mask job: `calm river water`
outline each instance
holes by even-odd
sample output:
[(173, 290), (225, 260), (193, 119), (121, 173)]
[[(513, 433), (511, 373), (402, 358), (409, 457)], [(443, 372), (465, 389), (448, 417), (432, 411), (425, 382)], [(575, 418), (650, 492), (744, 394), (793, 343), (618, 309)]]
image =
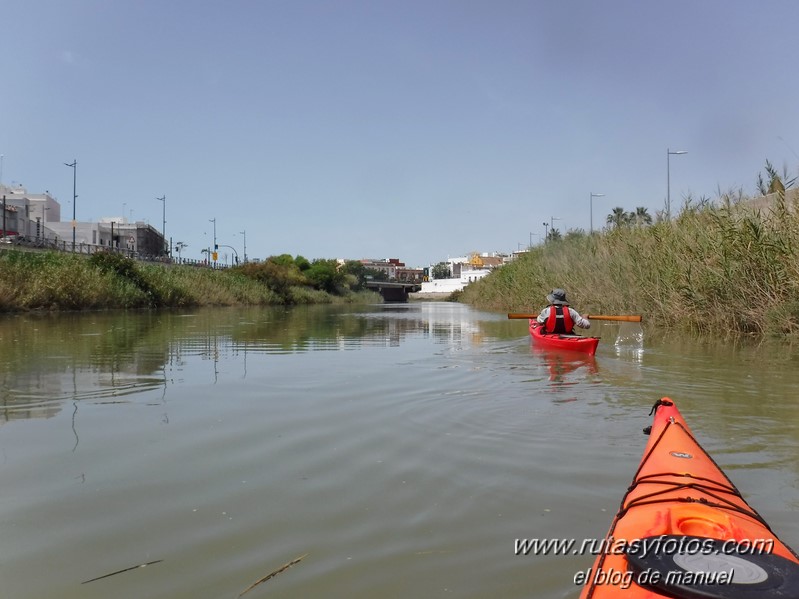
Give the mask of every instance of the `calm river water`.
[(675, 399), (698, 438), (785, 542), (799, 549), (799, 371), (796, 350), (782, 346), (741, 347), (658, 336), (633, 324), (594, 323), (603, 339), (595, 360), (542, 353), (532, 347), (525, 323), (456, 304), (434, 303), (281, 309), (218, 309), (184, 313), (15, 316), (0, 319), (0, 365), (3, 417), (0, 428), (0, 596), (15, 599), (234, 598), (264, 577), (303, 556), (302, 560), (248, 591), (246, 598), (576, 598), (575, 573), (590, 566), (594, 556), (516, 556), (516, 538), (602, 538), (641, 457), (650, 406), (664, 394)]

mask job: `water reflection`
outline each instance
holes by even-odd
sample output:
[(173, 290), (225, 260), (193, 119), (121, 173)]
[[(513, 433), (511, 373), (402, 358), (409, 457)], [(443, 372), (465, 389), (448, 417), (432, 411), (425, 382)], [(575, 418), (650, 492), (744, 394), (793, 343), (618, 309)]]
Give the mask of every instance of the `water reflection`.
[[(552, 560), (513, 558), (513, 538), (601, 537), (640, 456), (648, 410), (658, 397), (671, 394), (706, 447), (789, 544), (796, 545), (797, 467), (797, 357), (784, 347), (735, 347), (649, 333), (639, 354), (621, 353), (615, 344), (618, 324), (604, 324), (597, 356), (541, 351), (531, 343), (526, 324), (451, 303), (397, 306), (332, 306), (285, 309), (219, 309), (192, 312), (18, 316), (0, 319), (0, 371), (5, 419), (40, 418), (1, 426), (3, 478), (2, 510), (3, 598), (230, 597), (290, 559), (310, 551), (312, 558), (269, 584), (268, 592), (290, 597), (429, 597), (446, 588), (458, 597), (528, 597), (575, 597), (573, 577), (584, 555)], [(81, 581), (160, 558), (165, 565), (82, 586)]]
[(533, 343), (531, 347), (532, 353), (545, 364), (549, 374), (549, 381), (555, 386), (573, 385), (585, 381), (587, 376), (593, 376), (599, 373), (595, 356), (573, 351), (545, 349), (540, 347)]
[(233, 361), (244, 370), (240, 376), (247, 378), (247, 356), (255, 354), (283, 355), (308, 352), (354, 350), (366, 347), (396, 347), (409, 338), (429, 338), (435, 343), (457, 346), (480, 344), (485, 338), (511, 338), (519, 333), (498, 317), (476, 318), (474, 312), (459, 304), (423, 303), (398, 306), (380, 305), (367, 306), (219, 309), (184, 312), (124, 312), (85, 314), (41, 314), (12, 316), (0, 320), (0, 379), (2, 383), (2, 420), (55, 416), (66, 401), (90, 401), (94, 403), (115, 403), (131, 401), (133, 396), (162, 388), (162, 397), (175, 377), (181, 377), (188, 361), (207, 363), (214, 383), (218, 382), (220, 362)]

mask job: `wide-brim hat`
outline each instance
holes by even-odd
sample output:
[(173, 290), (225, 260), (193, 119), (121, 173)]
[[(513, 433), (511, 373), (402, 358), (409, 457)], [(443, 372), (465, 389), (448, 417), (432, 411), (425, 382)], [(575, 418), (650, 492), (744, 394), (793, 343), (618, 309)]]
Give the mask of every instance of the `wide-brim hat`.
[(547, 295), (547, 300), (550, 304), (559, 305), (568, 305), (569, 303), (567, 299), (565, 290), (561, 289), (553, 289), (550, 294)]

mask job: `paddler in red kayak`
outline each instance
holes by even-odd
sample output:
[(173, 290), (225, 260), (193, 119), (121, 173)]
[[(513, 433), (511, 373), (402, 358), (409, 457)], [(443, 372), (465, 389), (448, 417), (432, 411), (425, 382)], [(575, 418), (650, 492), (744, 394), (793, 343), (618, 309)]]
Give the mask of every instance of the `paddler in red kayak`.
[(540, 313), (537, 318), (537, 322), (542, 325), (544, 333), (569, 334), (574, 334), (574, 326), (586, 329), (590, 329), (590, 321), (582, 316), (574, 309), (570, 307), (567, 299), (565, 289), (554, 289), (546, 296), (549, 303)]

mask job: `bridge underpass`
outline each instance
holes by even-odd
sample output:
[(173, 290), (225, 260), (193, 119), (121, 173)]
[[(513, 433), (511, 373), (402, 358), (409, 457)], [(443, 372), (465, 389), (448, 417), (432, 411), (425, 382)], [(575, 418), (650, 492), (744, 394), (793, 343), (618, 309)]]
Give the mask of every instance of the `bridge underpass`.
[(366, 285), (367, 288), (378, 292), (382, 296), (384, 301), (395, 303), (408, 301), (408, 294), (414, 292), (419, 292), (421, 289), (421, 284), (417, 283), (405, 283), (377, 281), (369, 281)]

